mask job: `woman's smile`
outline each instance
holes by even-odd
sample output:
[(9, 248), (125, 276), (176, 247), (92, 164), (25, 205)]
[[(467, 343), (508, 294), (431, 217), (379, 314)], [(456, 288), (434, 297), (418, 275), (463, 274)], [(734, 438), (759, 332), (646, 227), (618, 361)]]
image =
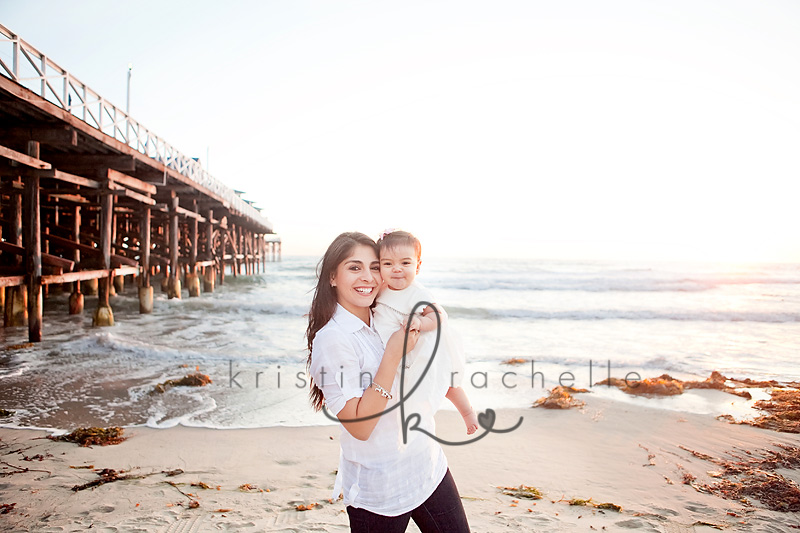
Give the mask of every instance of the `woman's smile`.
[(382, 281), (378, 259), (374, 249), (365, 245), (360, 245), (355, 247), (352, 254), (340, 264), (331, 280), (331, 286), (335, 287), (338, 303), (354, 315), (362, 319), (365, 323), (370, 324), (369, 309), (377, 294), (376, 289), (381, 285)]

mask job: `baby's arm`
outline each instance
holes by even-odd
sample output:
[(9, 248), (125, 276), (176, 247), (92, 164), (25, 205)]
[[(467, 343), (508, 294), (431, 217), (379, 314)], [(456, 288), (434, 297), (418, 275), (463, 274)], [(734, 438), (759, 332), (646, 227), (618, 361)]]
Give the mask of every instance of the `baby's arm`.
[(424, 332), (437, 330), (438, 322), (433, 307), (434, 305), (438, 311), (441, 322), (444, 323), (447, 318), (445, 311), (439, 305), (434, 303), (430, 306), (425, 307), (420, 318), (420, 331)]
[(478, 421), (477, 416), (473, 409), (465, 392), (461, 387), (450, 387), (445, 395), (453, 404), (462, 416), (467, 428), (467, 434), (472, 435), (478, 428)]

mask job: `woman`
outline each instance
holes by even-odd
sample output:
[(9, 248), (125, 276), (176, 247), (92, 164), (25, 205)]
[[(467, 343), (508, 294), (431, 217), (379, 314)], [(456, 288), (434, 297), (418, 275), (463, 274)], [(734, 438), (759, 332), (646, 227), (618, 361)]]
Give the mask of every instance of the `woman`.
[[(351, 532), (403, 532), (412, 518), (423, 533), (462, 533), (470, 531), (462, 504), (440, 445), (419, 431), (409, 431), (404, 443), (400, 409), (391, 409), (399, 400), (395, 380), (402, 357), (405, 331), (401, 329), (391, 336), (384, 347), (377, 332), (373, 329), (371, 307), (382, 284), (377, 246), (373, 240), (361, 233), (342, 233), (331, 243), (318, 268), (318, 282), (312, 302), (307, 333), (309, 351), (308, 366), (312, 380), (311, 401), (315, 409), (320, 410), (324, 404), (342, 422), (340, 464), (334, 488), (335, 497), (342, 493), (350, 521)], [(412, 323), (407, 342), (407, 350), (411, 350), (419, 337), (418, 324)], [(433, 413), (421, 413), (420, 427), (433, 428)]]

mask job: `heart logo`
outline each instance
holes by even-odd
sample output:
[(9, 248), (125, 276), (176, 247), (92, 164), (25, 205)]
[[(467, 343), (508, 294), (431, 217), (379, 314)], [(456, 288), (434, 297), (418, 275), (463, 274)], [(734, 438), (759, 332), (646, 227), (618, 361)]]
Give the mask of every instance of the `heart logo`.
[(478, 413), (478, 419), (479, 425), (488, 431), (492, 429), (496, 418), (496, 414), (494, 410), (489, 408), (483, 413)]

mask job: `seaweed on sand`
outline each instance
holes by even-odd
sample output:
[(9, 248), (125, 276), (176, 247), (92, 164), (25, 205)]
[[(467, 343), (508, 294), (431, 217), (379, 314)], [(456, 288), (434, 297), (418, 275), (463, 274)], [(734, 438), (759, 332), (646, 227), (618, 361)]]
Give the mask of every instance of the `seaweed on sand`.
[(778, 450), (763, 450), (758, 454), (747, 451), (747, 458), (731, 460), (718, 458), (680, 446), (684, 450), (699, 458), (722, 467), (722, 472), (715, 472), (714, 477), (720, 480), (709, 484), (693, 482), (689, 484), (698, 491), (711, 493), (726, 499), (744, 501), (752, 497), (771, 510), (783, 512), (800, 512), (800, 488), (796, 483), (777, 472), (778, 468), (797, 469), (800, 465), (800, 448), (778, 444)]
[(301, 504), (298, 505), (294, 508), (298, 511), (307, 511), (315, 509), (318, 506), (320, 506), (320, 504), (315, 502), (307, 505)]
[(775, 389), (771, 391), (771, 400), (761, 400), (755, 403), (754, 407), (768, 413), (753, 420), (743, 422), (758, 427), (788, 433), (800, 433), (800, 391), (793, 389)]
[(159, 384), (155, 385), (151, 393), (163, 393), (172, 387), (181, 386), (192, 386), (196, 387), (208, 385), (212, 382), (211, 378), (207, 375), (199, 373), (193, 373), (179, 379), (171, 379)]
[(119, 444), (125, 440), (123, 436), (124, 429), (120, 427), (111, 427), (107, 428), (93, 427), (87, 428), (79, 428), (68, 434), (59, 436), (48, 436), (49, 440), (60, 441), (73, 442), (83, 447), (98, 445), (102, 446)]
[[(168, 477), (172, 477), (183, 473), (183, 470), (177, 469), (169, 471), (153, 472), (146, 474), (127, 474), (125, 470), (118, 471), (114, 469), (105, 468), (96, 472), (99, 478), (80, 485), (76, 485), (71, 488), (75, 492), (92, 488), (108, 483), (119, 481), (138, 479), (142, 479), (153, 475), (164, 474)], [(174, 483), (167, 481), (168, 484), (177, 487)]]
[(589, 506), (593, 507), (597, 509), (606, 510), (612, 510), (618, 512), (622, 512), (622, 507), (618, 505), (611, 503), (593, 503), (592, 498), (586, 499), (573, 498), (573, 499), (567, 501), (570, 506)]
[(140, 479), (146, 476), (142, 475), (122, 475), (125, 471), (118, 471), (106, 468), (97, 473), (99, 477), (96, 479), (81, 485), (76, 485), (71, 488), (75, 492), (92, 488), (108, 483), (118, 481), (129, 479)]
[(521, 485), (517, 487), (498, 487), (503, 493), (503, 494), (519, 498), (524, 498), (536, 500), (543, 498), (543, 494), (536, 488), (531, 486)]
[(610, 378), (595, 384), (602, 385), (615, 386), (627, 394), (667, 396), (680, 395), (686, 390), (695, 389), (713, 389), (749, 399), (752, 395), (747, 391), (737, 390), (736, 384), (740, 387), (752, 387), (759, 386), (762, 382), (741, 381), (731, 380), (714, 370), (707, 379), (702, 381), (683, 381), (666, 374), (653, 378), (646, 378), (642, 380), (631, 380), (615, 378)]
[(616, 378), (609, 378), (598, 383), (595, 385), (606, 385), (615, 386), (627, 394), (642, 395), (652, 395), (669, 396), (682, 394), (684, 390), (683, 382), (672, 377), (667, 374), (664, 374), (655, 378), (646, 378), (642, 380), (624, 380)]
[(751, 394), (747, 391), (741, 391), (727, 384), (730, 380), (717, 371), (713, 371), (710, 376), (710, 377), (703, 381), (687, 381), (683, 383), (685, 389), (710, 389), (719, 390), (724, 392), (742, 397), (747, 399), (751, 399)]
[(263, 489), (254, 484), (244, 483), (237, 488), (242, 492), (270, 492), (270, 489)]
[(583, 407), (585, 402), (578, 400), (572, 396), (572, 394), (589, 392), (585, 389), (576, 389), (572, 387), (555, 386), (550, 392), (549, 396), (540, 398), (534, 403), (532, 407), (540, 407), (548, 409), (568, 409), (574, 407)]

